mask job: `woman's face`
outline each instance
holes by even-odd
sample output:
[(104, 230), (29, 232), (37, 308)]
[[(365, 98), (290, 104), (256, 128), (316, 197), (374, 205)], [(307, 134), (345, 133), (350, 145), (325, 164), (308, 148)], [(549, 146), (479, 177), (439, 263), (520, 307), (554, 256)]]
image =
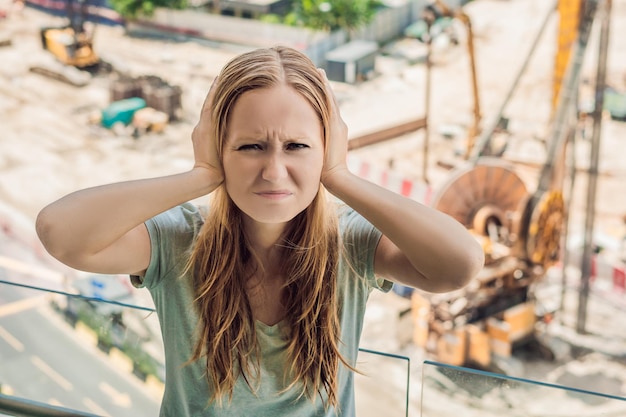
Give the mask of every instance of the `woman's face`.
[(224, 147), (223, 162), (226, 190), (233, 201), (247, 216), (259, 223), (282, 224), (291, 220), (311, 203), (318, 192), (324, 159), (322, 124), (312, 106), (292, 88), (285, 84), (274, 87), (254, 90), (244, 93), (235, 104), (230, 117), (228, 133)]

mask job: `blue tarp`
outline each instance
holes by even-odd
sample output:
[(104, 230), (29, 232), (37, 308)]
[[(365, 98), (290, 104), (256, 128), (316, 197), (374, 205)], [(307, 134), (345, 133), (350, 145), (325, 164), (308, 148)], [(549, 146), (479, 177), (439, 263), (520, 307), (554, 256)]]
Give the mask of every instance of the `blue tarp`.
[[(87, 4), (86, 16), (85, 17), (86, 21), (113, 26), (118, 25), (123, 25), (125, 20), (114, 10), (107, 0), (86, 0)], [(67, 12), (68, 0), (25, 0), (26, 5), (35, 9), (57, 16), (68, 17)], [(78, 14), (80, 5), (77, 0), (73, 1), (74, 7)]]

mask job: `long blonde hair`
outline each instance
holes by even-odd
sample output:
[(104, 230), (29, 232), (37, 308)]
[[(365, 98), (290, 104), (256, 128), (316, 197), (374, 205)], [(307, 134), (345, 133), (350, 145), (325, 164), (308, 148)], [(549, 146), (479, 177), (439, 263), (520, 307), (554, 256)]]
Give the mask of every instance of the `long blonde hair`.
[[(259, 380), (260, 352), (256, 337), (255, 323), (247, 293), (246, 283), (251, 271), (262, 269), (254, 254), (244, 231), (242, 213), (230, 198), (223, 185), (214, 192), (210, 209), (189, 260), (188, 269), (193, 271), (195, 276), (196, 306), (200, 315), (199, 334), (191, 361), (206, 359), (206, 378), (212, 390), (209, 402), (217, 401), (221, 404), (224, 397), (232, 399), (233, 389), (239, 376), (243, 377), (253, 391)], [(285, 389), (301, 387), (300, 396), (305, 395), (313, 400), (318, 393), (323, 400), (323, 391), (328, 396), (324, 406), (337, 406), (337, 372), (341, 362), (352, 370), (338, 349), (340, 330), (336, 289), (336, 278), (340, 244), (336, 211), (330, 205), (321, 184), (317, 195), (307, 208), (290, 221), (280, 242), (282, 274), (287, 278), (284, 288), (288, 344), (285, 377), (292, 376)], [(237, 99), (247, 91), (284, 84), (293, 88), (308, 101), (317, 114), (324, 129), (324, 146), (329, 137), (329, 102), (323, 79), (309, 58), (293, 49), (284, 46), (252, 51), (236, 57), (224, 67), (215, 86), (214, 107), (211, 114), (212, 133), (216, 139), (220, 157), (227, 136), (230, 115)]]

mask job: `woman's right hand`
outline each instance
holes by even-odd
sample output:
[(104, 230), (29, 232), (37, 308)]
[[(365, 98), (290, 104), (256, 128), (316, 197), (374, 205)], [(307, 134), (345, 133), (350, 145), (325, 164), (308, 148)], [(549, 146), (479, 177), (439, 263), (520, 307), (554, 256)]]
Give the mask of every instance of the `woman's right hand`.
[(206, 169), (212, 183), (222, 183), (224, 175), (222, 167), (218, 156), (217, 141), (213, 134), (213, 130), (211, 124), (211, 116), (214, 104), (215, 87), (218, 79), (216, 76), (202, 106), (199, 120), (192, 132), (192, 139), (194, 155), (194, 169)]
[(52, 256), (74, 269), (109, 274), (133, 274), (142, 275), (148, 266), (151, 258), (151, 243), (145, 221), (175, 206), (211, 193), (225, 179), (217, 151), (217, 142), (213, 136), (211, 126), (211, 114), (213, 106), (215, 81), (203, 105), (199, 121), (192, 133), (192, 137), (195, 163), (193, 169), (182, 173), (146, 179), (113, 183), (74, 192), (48, 205), (39, 212), (36, 224), (37, 232), (44, 246)]

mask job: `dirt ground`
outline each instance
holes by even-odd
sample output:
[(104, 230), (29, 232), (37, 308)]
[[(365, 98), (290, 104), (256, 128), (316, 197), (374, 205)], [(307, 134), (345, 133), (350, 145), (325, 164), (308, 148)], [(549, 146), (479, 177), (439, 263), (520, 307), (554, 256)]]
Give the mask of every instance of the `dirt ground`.
[[(121, 28), (97, 26), (94, 46), (99, 55), (119, 69), (133, 75), (154, 74), (183, 89), (183, 118), (160, 133), (133, 138), (129, 131), (113, 132), (88, 123), (90, 115), (109, 104), (109, 77), (95, 76), (87, 86), (77, 88), (28, 71), (31, 65), (51, 57), (41, 48), (38, 29), (65, 21), (28, 8), (0, 21), (0, 36), (10, 39), (12, 45), (0, 48), (0, 217), (2, 227), (34, 247), (33, 222), (39, 210), (48, 203), (75, 190), (104, 183), (176, 173), (192, 167), (192, 150), (189, 138), (210, 83), (226, 61), (246, 48), (224, 44), (207, 48), (199, 43), (128, 38)], [(551, 2), (543, 0), (475, 0), (464, 8), (472, 20), (475, 36), (476, 62), (483, 127), (491, 124), (525, 57)], [(469, 57), (465, 48), (435, 44), (430, 110), (430, 151), (426, 178), (434, 189), (444, 183), (451, 173), (437, 162), (461, 166), (466, 145), (465, 131), (472, 122), (472, 102)], [(531, 191), (536, 185), (540, 166), (545, 160), (552, 85), (552, 70), (556, 48), (556, 17), (554, 13), (505, 114), (510, 119), (507, 150), (502, 160), (512, 163)], [(423, 64), (414, 64), (396, 56), (379, 56), (376, 77), (358, 85), (333, 83), (352, 136), (424, 116), (425, 70)], [(626, 123), (603, 119), (595, 224), (597, 230), (619, 239), (624, 233), (623, 217), (626, 212), (626, 166), (624, 162)], [(353, 152), (353, 157), (415, 183), (424, 183), (423, 154), (424, 132), (415, 132), (393, 140)], [(608, 84), (621, 91), (626, 90), (626, 37), (621, 35), (626, 27), (626, 0), (614, 0), (607, 77)], [(578, 172), (570, 221), (571, 233), (583, 232), (590, 142), (579, 140), (576, 150)], [(373, 326), (365, 336), (373, 348), (397, 350), (396, 328), (380, 326), (389, 313), (383, 308), (372, 308), (368, 313)], [(626, 328), (615, 319), (623, 310), (623, 303), (599, 317), (608, 318), (615, 340), (624, 351)], [(594, 83), (597, 31), (592, 38), (581, 78)], [(394, 45), (419, 55), (423, 47), (409, 42)], [(0, 9), (9, 9), (9, 0), (0, 0)], [(626, 385), (626, 372), (620, 377)]]

